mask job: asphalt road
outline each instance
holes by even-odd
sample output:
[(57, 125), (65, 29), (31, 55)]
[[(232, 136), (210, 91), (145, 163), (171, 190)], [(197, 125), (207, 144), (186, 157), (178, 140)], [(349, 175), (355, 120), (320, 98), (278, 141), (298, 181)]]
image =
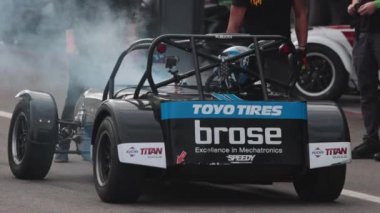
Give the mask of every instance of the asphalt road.
[[(333, 203), (308, 203), (299, 201), (291, 183), (277, 183), (268, 186), (252, 185), (219, 185), (204, 183), (182, 183), (148, 182), (138, 203), (121, 205), (107, 204), (100, 201), (93, 185), (91, 164), (81, 160), (80, 156), (71, 156), (70, 163), (62, 164), (53, 163), (52, 167), (46, 179), (39, 181), (27, 181), (15, 179), (9, 169), (6, 150), (7, 146), (7, 137), (11, 113), (16, 102), (14, 95), (22, 89), (28, 89), (48, 91), (53, 94), (61, 111), (67, 82), (67, 77), (65, 61), (52, 58), (49, 54), (32, 55), (0, 51), (0, 212), (134, 212), (139, 213), (160, 212), (256, 212), (378, 212), (380, 205), (380, 163), (370, 160), (354, 160), (348, 167), (345, 188), (338, 200)], [(360, 143), (363, 128), (358, 106), (358, 97), (352, 96), (345, 96), (338, 101), (345, 111), (349, 122), (352, 145), (354, 146)], [(9, 63), (10, 59), (13, 63)]]

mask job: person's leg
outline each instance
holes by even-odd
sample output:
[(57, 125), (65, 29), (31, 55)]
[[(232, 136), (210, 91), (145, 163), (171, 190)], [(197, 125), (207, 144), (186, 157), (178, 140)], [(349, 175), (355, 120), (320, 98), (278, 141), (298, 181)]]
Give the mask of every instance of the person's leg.
[[(373, 44), (372, 46), (373, 48), (377, 64), (377, 69), (380, 70), (380, 34), (373, 34), (372, 36)], [(380, 121), (380, 105), (379, 96), (378, 98), (377, 113), (377, 118), (376, 116), (377, 121), (377, 125), (374, 126), (374, 131), (378, 132), (379, 131)], [(374, 155), (375, 160), (380, 161), (380, 152), (379, 152)]]
[(357, 73), (359, 89), (361, 94), (361, 106), (364, 125), (366, 133), (363, 138), (364, 142), (353, 150), (352, 155), (353, 158), (372, 158), (375, 153), (380, 151), (380, 145), (378, 136), (379, 122), (379, 106), (378, 83), (379, 85), (378, 76), (378, 67), (373, 47), (374, 44), (368, 34), (361, 34), (354, 48), (353, 54), (354, 60), (354, 65)]
[[(83, 84), (82, 80), (78, 76), (78, 72), (79, 74), (83, 71), (78, 68), (77, 64), (74, 59), (69, 66), (69, 80), (66, 97), (61, 117), (61, 120), (70, 122), (74, 120), (74, 114), (76, 103), (86, 88)], [(67, 140), (68, 141), (60, 141), (57, 151), (61, 152), (65, 152), (69, 150), (71, 141)], [(68, 153), (58, 153), (55, 157), (55, 162), (68, 162)]]

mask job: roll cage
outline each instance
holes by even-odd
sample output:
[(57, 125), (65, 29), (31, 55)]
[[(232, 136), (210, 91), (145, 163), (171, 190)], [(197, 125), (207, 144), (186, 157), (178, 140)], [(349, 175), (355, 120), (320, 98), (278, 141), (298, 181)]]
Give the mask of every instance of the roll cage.
[[(268, 100), (268, 91), (266, 81), (286, 88), (289, 95), (293, 89), (299, 74), (299, 70), (296, 65), (295, 49), (292, 43), (288, 38), (278, 35), (257, 35), (235, 34), (210, 34), (206, 35), (184, 34), (165, 34), (153, 39), (151, 38), (138, 40), (130, 45), (129, 48), (122, 52), (117, 61), (113, 69), (105, 88), (103, 92), (103, 100), (114, 98), (115, 82), (115, 78), (124, 59), (129, 53), (135, 50), (148, 49), (148, 54), (146, 70), (136, 87), (133, 98), (138, 100), (140, 92), (146, 81), (147, 81), (152, 93), (157, 94), (159, 88), (179, 81), (195, 75), (199, 97), (199, 100), (205, 100), (204, 89), (202, 85), (201, 73), (214, 68), (220, 66), (224, 63), (232, 62), (247, 56), (255, 56), (258, 70), (258, 77), (261, 82), (262, 93), (264, 100)], [(163, 44), (174, 47), (189, 53), (192, 55), (194, 69), (182, 74), (176, 74), (171, 78), (161, 82), (155, 83), (152, 74), (152, 68), (154, 53), (158, 46)], [(288, 57), (293, 67), (292, 76), (287, 84), (281, 83), (265, 78), (261, 55), (263, 51), (273, 48), (277, 48), (281, 45), (286, 45), (289, 51)], [(218, 46), (219, 48), (232, 46), (237, 44), (242, 44), (253, 47), (249, 50), (238, 55), (225, 58), (218, 57), (218, 55), (213, 53), (213, 49), (212, 45)], [(204, 66), (200, 66), (199, 57), (213, 62)], [(267, 42), (259, 42), (261, 41), (269, 41)]]

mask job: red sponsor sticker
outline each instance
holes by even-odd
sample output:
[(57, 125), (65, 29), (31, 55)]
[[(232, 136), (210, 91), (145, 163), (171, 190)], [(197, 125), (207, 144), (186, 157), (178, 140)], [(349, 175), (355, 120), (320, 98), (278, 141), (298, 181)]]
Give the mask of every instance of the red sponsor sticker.
[(176, 163), (179, 164), (180, 164), (184, 163), (185, 159), (185, 158), (187, 155), (188, 154), (184, 151), (182, 151), (177, 157)]

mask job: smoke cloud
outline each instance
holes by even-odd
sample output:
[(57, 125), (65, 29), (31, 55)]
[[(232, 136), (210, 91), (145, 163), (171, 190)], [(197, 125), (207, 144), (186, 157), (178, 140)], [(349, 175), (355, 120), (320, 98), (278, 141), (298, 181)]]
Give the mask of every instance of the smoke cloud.
[[(64, 96), (66, 94), (67, 82), (69, 70), (75, 67), (79, 73), (80, 80), (88, 85), (103, 88), (120, 53), (127, 48), (130, 43), (139, 38), (145, 37), (145, 22), (138, 9), (139, 0), (131, 1), (135, 5), (128, 5), (124, 7), (115, 4), (116, 0), (112, 1), (106, 0), (0, 0), (0, 82), (3, 87), (14, 88), (21, 85), (33, 85), (31, 89), (54, 93), (54, 91)], [(67, 44), (66, 29), (74, 28), (74, 37), (77, 44), (78, 54), (67, 54)], [(134, 70), (144, 70), (145, 60), (123, 65), (123, 69)], [(123, 71), (127, 81), (136, 82), (140, 77), (141, 73), (130, 73)], [(85, 75), (81, 76), (82, 71)]]

